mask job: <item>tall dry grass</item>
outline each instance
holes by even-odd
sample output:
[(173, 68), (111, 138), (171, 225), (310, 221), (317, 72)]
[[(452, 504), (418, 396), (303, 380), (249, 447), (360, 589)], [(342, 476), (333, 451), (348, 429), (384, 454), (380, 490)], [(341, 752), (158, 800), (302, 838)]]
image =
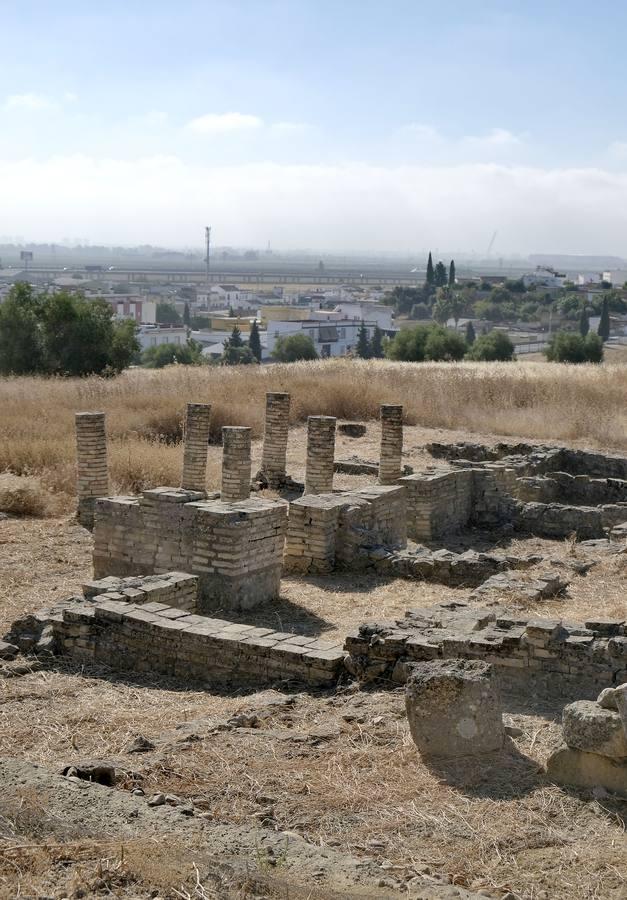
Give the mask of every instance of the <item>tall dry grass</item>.
[(627, 365), (580, 366), (515, 363), (412, 364), (339, 360), (264, 367), (203, 368), (177, 367), (159, 371), (132, 370), (112, 380), (19, 377), (0, 380), (0, 471), (39, 475), (47, 486), (71, 494), (74, 490), (74, 412), (81, 410), (105, 410), (110, 441), (110, 468), (116, 489), (136, 490), (148, 485), (179, 482), (182, 453), (179, 440), (185, 405), (187, 401), (211, 402), (213, 439), (217, 440), (223, 424), (250, 425), (255, 435), (262, 434), (265, 391), (286, 390), (292, 394), (292, 422), (302, 422), (309, 414), (324, 414), (363, 420), (377, 418), (380, 403), (403, 403), (408, 424), (524, 437), (530, 439), (575, 442), (622, 451), (627, 450)]

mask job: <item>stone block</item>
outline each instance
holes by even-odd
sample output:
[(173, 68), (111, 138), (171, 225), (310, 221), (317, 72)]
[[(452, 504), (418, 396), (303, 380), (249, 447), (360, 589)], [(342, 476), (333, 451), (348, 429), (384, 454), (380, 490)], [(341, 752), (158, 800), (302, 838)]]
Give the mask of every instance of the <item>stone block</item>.
[(563, 737), (566, 744), (571, 748), (627, 762), (627, 738), (620, 715), (617, 711), (606, 709), (594, 701), (578, 701), (565, 707), (563, 713)]
[(501, 750), (504, 738), (500, 695), (490, 665), (481, 661), (452, 659), (415, 664), (406, 684), (406, 708), (412, 738), (423, 755), (444, 758), (483, 754)]
[(552, 753), (547, 761), (546, 768), (547, 775), (551, 780), (564, 785), (591, 789), (599, 786), (611, 792), (627, 798), (627, 764), (595, 753), (562, 746)]

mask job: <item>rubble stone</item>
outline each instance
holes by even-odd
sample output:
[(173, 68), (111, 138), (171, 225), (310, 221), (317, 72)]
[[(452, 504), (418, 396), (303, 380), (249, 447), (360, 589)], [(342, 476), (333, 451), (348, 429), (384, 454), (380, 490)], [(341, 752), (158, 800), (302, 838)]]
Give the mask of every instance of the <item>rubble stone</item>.
[(593, 753), (620, 761), (627, 760), (627, 738), (619, 712), (601, 707), (597, 702), (583, 700), (567, 705), (563, 712), (563, 735), (565, 743), (571, 748)]

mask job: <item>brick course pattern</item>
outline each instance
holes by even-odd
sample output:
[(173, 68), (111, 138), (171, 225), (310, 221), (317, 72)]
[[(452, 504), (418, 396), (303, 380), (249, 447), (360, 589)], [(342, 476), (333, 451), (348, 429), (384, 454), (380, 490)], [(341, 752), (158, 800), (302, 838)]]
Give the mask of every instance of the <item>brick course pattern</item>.
[(226, 427), (222, 428), (223, 446), (221, 499), (225, 502), (235, 502), (245, 500), (250, 496), (251, 470), (251, 429), (247, 427)]
[(405, 619), (379, 623), (366, 623), (346, 638), (345, 648), (350, 655), (347, 664), (350, 671), (361, 679), (384, 678), (399, 683), (405, 682), (411, 662), (458, 657), (483, 660), (494, 665), (504, 687), (527, 691), (532, 678), (534, 690), (563, 692), (572, 686), (575, 696), (594, 695), (602, 688), (627, 681), (627, 623), (622, 620), (591, 620), (581, 624), (567, 623), (557, 619), (529, 619), (522, 614), (497, 607), (480, 608), (456, 601), (407, 612)]
[(405, 490), (399, 486), (373, 486), (369, 488), (338, 494), (307, 494), (290, 504), (288, 531), (284, 564), (286, 571), (328, 573), (339, 567), (351, 568), (356, 565), (362, 549), (383, 544), (389, 547), (404, 547), (407, 541), (405, 503)]
[(290, 393), (267, 392), (266, 397), (265, 425), (262, 457), (261, 472), (267, 480), (269, 486), (274, 488), (279, 487), (283, 484), (286, 478), (286, 460), (288, 440), (290, 404)]
[(206, 472), (211, 408), (210, 404), (188, 403), (187, 408), (184, 439), (184, 450), (183, 471), (181, 485), (182, 489), (204, 492), (206, 488)]
[(204, 611), (222, 607), (229, 610), (248, 609), (277, 597), (279, 593), (284, 542), (287, 525), (287, 504), (281, 501), (252, 498), (237, 503), (226, 503), (220, 500), (204, 500), (200, 493), (171, 488), (158, 488), (146, 491), (139, 497), (118, 497), (97, 500), (94, 536), (94, 577), (146, 575), (177, 570), (197, 575), (199, 580), (199, 610)]
[(78, 601), (51, 615), (56, 647), (61, 652), (89, 664), (103, 663), (114, 669), (156, 673), (170, 677), (207, 684), (229, 682), (256, 684), (290, 680), (314, 687), (333, 686), (343, 671), (344, 652), (339, 644), (311, 637), (281, 632), (188, 613), (184, 610), (153, 601), (139, 604), (119, 599), (112, 593), (99, 595), (93, 603)]
[(86, 528), (92, 529), (94, 524), (94, 511), (96, 497), (106, 496), (109, 492), (105, 422), (105, 414), (101, 412), (82, 412), (75, 415), (77, 450), (77, 493), (78, 497), (77, 520)]
[(326, 416), (308, 416), (308, 422), (305, 494), (319, 494), (332, 492), (333, 486), (336, 418)]
[(381, 441), (379, 471), (379, 483), (383, 485), (397, 484), (401, 476), (402, 449), (403, 443), (403, 406), (383, 405), (380, 408), (381, 434)]

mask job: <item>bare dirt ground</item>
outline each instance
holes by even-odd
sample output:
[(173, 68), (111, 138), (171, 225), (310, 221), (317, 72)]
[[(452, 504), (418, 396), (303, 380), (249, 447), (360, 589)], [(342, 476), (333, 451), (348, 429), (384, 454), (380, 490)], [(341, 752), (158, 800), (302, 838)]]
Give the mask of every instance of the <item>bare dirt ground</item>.
[[(358, 690), (348, 682), (334, 692), (305, 693), (287, 684), (254, 692), (198, 690), (179, 683), (80, 667), (62, 660), (51, 667), (0, 682), (0, 757), (39, 764), (52, 773), (81, 760), (110, 759), (120, 778), (115, 788), (93, 787), (86, 814), (68, 791), (67, 779), (38, 780), (28, 770), (0, 769), (0, 897), (225, 897), (444, 896), (452, 884), (479, 896), (540, 900), (559, 898), (622, 898), (627, 896), (627, 843), (624, 832), (627, 804), (601, 793), (571, 791), (551, 785), (542, 774), (542, 763), (559, 740), (561, 707), (533, 699), (508, 703), (506, 721), (521, 730), (503, 752), (484, 762), (428, 768), (409, 737), (401, 690)], [(7, 519), (0, 522), (0, 636), (15, 617), (75, 593), (90, 575), (91, 536), (67, 516), (47, 519)], [(425, 606), (453, 595), (467, 598), (469, 590), (352, 574), (302, 579), (284, 578), (281, 601), (247, 619), (291, 631), (344, 634), (363, 620), (399, 617), (411, 606)], [(539, 553), (551, 560), (593, 559), (596, 564), (585, 578), (559, 569), (572, 580), (566, 596), (533, 606), (533, 612), (576, 620), (592, 614), (626, 614), (626, 570), (615, 557), (592, 557), (564, 542), (516, 539), (504, 545), (513, 553)], [(434, 463), (422, 450), (425, 440), (458, 440), (466, 434), (407, 428), (406, 463)], [(195, 815), (187, 817), (172, 806), (155, 826), (145, 799), (159, 791), (193, 803)], [(356, 454), (376, 461), (378, 429), (370, 424), (365, 440), (338, 439), (337, 460)], [(290, 473), (303, 477), (303, 429), (296, 429), (290, 444)], [(144, 753), (129, 753), (130, 742), (141, 734), (155, 746)], [(371, 477), (337, 476), (338, 488), (371, 482)], [(241, 712), (248, 716), (229, 724)]]

